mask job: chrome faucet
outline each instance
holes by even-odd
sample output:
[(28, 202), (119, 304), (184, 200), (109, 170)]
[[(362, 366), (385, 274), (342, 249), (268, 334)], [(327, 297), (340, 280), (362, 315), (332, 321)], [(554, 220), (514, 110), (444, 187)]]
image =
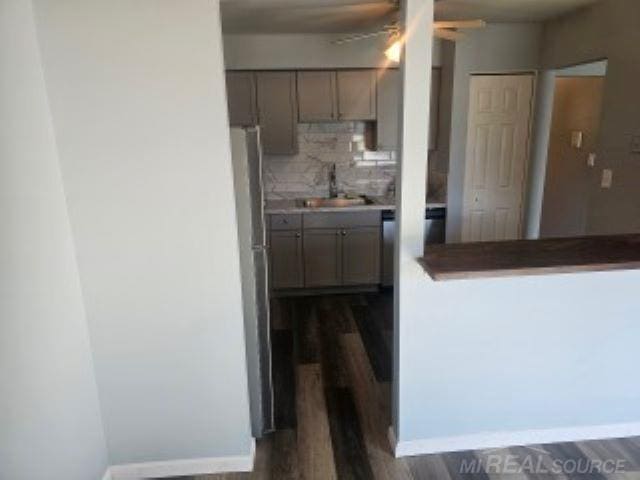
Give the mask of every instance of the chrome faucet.
[(330, 167), (329, 172), (329, 197), (332, 198), (336, 198), (338, 195), (338, 191), (336, 175), (336, 165), (335, 163)]

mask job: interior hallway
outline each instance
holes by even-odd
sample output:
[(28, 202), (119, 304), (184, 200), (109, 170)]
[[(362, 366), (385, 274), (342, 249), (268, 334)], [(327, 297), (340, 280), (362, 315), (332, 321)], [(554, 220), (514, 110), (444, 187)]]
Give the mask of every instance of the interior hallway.
[[(558, 444), (476, 452), (464, 452), (396, 459), (392, 456), (387, 435), (390, 418), (392, 363), (393, 297), (391, 291), (378, 294), (348, 295), (278, 299), (272, 300), (272, 325), (273, 363), (277, 432), (257, 442), (256, 464), (254, 472), (191, 477), (187, 480), (382, 479), (486, 480), (505, 478), (522, 480), (609, 479), (640, 479), (640, 438), (631, 439)], [(588, 459), (623, 460), (626, 473), (611, 475), (597, 474), (504, 476), (482, 471), (464, 474), (463, 465), (478, 459), (487, 460), (487, 455), (493, 455), (541, 458), (546, 467), (551, 467), (554, 460), (572, 460), (585, 463)]]

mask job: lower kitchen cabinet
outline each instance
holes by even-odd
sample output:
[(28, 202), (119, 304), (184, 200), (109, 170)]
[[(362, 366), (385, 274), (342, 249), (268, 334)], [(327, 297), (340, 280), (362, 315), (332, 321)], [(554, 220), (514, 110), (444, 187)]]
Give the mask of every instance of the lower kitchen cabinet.
[(270, 252), (271, 286), (274, 290), (285, 289), (375, 285), (381, 283), (381, 272), (382, 236), (380, 212), (350, 212), (295, 214), (274, 214), (270, 216)]
[(284, 231), (271, 231), (270, 238), (270, 255), (271, 285), (273, 289), (296, 288), (304, 287), (303, 246), (301, 231), (286, 230)]
[(380, 266), (381, 246), (380, 239), (381, 233), (379, 228), (375, 227), (364, 227), (347, 229), (341, 231), (342, 244), (342, 283), (345, 285), (357, 285), (376, 284), (380, 282)]
[(342, 275), (341, 235), (339, 230), (329, 229), (304, 229), (304, 260), (305, 282), (305, 287), (320, 287), (337, 286), (341, 285)]

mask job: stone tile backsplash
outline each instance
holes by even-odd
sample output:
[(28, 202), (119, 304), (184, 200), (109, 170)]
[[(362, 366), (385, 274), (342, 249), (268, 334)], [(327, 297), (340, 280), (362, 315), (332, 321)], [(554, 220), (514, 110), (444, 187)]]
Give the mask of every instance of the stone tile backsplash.
[(336, 174), (339, 193), (375, 196), (387, 195), (394, 190), (395, 172), (395, 152), (364, 152), (364, 135), (365, 125), (361, 122), (341, 122), (343, 123), (298, 124), (299, 154), (291, 156), (281, 156), (265, 155), (263, 169), (265, 195), (267, 199), (287, 199), (319, 196), (323, 197), (329, 195), (329, 170), (332, 164), (336, 164)]

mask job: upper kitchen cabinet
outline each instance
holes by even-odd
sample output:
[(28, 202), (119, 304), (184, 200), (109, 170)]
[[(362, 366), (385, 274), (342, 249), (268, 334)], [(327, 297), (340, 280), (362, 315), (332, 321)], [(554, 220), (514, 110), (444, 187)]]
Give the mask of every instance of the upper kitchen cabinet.
[(336, 75), (337, 81), (338, 103), (338, 119), (343, 121), (348, 120), (376, 120), (377, 107), (376, 90), (376, 70), (366, 69), (361, 70), (339, 70)]
[(296, 154), (298, 149), (297, 140), (297, 113), (296, 76), (295, 72), (280, 71), (276, 72), (256, 72), (257, 99), (258, 109), (258, 119), (261, 130), (262, 149), (265, 154), (274, 154), (287, 155)]
[(229, 121), (231, 126), (255, 126), (258, 122), (256, 104), (256, 92), (255, 77), (253, 73), (249, 72), (230, 71), (226, 73), (226, 81)]
[(399, 69), (388, 69), (383, 71), (378, 79), (377, 92), (377, 106), (378, 110), (377, 133), (377, 146), (378, 150), (397, 150), (399, 143), (399, 121), (401, 97), (401, 77)]
[[(379, 75), (377, 91), (378, 110), (377, 121), (377, 149), (382, 150), (397, 150), (399, 143), (399, 120), (401, 101), (401, 77), (399, 69), (387, 69)], [(429, 150), (437, 149), (437, 144), (439, 121), (441, 72), (440, 68), (432, 68), (432, 83), (430, 95), (430, 107)]]
[(299, 122), (308, 122), (335, 121), (338, 117), (338, 111), (336, 85), (336, 71), (299, 71), (297, 75), (298, 105), (299, 109)]

